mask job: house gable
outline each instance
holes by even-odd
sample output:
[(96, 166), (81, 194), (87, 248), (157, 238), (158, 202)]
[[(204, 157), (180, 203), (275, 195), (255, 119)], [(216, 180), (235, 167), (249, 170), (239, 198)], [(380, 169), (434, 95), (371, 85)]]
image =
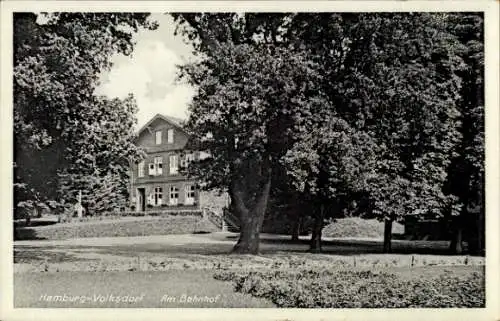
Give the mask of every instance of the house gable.
[[(136, 140), (136, 144), (144, 149), (147, 153), (154, 152), (184, 149), (189, 137), (188, 133), (183, 129), (179, 123), (180, 120), (158, 114), (153, 118), (139, 130), (138, 135)], [(169, 142), (169, 135), (173, 134), (173, 141)]]

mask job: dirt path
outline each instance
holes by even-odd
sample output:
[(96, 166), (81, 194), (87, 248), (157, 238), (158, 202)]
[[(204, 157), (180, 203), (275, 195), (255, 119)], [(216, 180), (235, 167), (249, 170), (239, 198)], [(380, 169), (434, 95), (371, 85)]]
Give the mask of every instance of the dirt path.
[(431, 242), (395, 242), (394, 249), (401, 251), (391, 254), (381, 253), (382, 243), (377, 240), (351, 240), (347, 239), (325, 240), (324, 253), (318, 254), (308, 253), (308, 244), (306, 238), (300, 242), (291, 242), (280, 236), (264, 234), (261, 246), (261, 255), (257, 256), (229, 254), (237, 238), (237, 234), (220, 232), (208, 234), (193, 234), (135, 237), (90, 238), (52, 241), (18, 241), (14, 243), (14, 251), (15, 273), (41, 272), (84, 271), (151, 271), (179, 269), (211, 269), (220, 267), (237, 268), (330, 268), (334, 266), (379, 268), (392, 267), (407, 267), (437, 265), (484, 265), (484, 258), (480, 257), (457, 256), (443, 255), (431, 253), (438, 244)]
[(215, 244), (232, 242), (224, 237), (233, 235), (235, 233), (229, 233), (221, 232), (219, 233), (212, 233), (214, 236), (207, 236), (207, 234), (188, 234), (166, 235), (135, 236), (131, 237), (109, 237), (87, 238), (79, 238), (63, 240), (31, 240), (15, 241), (13, 246), (27, 246), (36, 247), (59, 246), (79, 246), (83, 245), (88, 246), (106, 246), (119, 245), (142, 244), (148, 244), (152, 243), (156, 244), (173, 245), (179, 245), (191, 243), (206, 243)]

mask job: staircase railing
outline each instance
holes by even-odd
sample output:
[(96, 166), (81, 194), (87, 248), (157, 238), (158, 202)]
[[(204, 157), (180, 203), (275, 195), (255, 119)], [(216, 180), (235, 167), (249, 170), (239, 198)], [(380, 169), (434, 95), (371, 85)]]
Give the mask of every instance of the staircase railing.
[(239, 219), (231, 213), (226, 209), (223, 210), (223, 214), (221, 215), (206, 207), (202, 208), (203, 217), (206, 218), (223, 231), (230, 231), (237, 232), (239, 231), (240, 223)]
[(202, 208), (203, 217), (206, 218), (222, 230), (223, 230), (224, 226), (224, 223), (223, 218), (212, 210), (208, 208), (204, 207), (205, 208)]
[(224, 221), (227, 226), (227, 230), (234, 232), (239, 232), (240, 228), (240, 219), (229, 211), (227, 208), (224, 208), (223, 215)]

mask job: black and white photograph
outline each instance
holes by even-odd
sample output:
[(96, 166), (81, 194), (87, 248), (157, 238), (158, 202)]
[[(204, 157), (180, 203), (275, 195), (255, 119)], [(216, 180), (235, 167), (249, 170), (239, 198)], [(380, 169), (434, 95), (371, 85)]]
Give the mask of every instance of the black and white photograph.
[[(408, 315), (426, 309), (478, 311), (478, 320), (496, 320), (500, 315), (484, 314), (498, 308), (487, 284), (498, 280), (498, 208), (493, 206), (498, 193), (498, 146), (489, 147), (487, 139), (498, 145), (498, 121), (487, 134), (488, 112), (498, 116), (498, 100), (488, 100), (487, 93), (498, 96), (498, 83), (488, 88), (488, 69), (498, 75), (498, 38), (489, 44), (487, 29), (490, 11), (499, 10), (498, 1), (480, 1), (484, 9), (412, 10), (369, 10), (353, 5), (354, 10), (299, 10), (280, 2), (281, 10), (229, 9), (209, 10), (185, 5), (179, 10), (148, 8), (114, 10), (112, 1), (105, 11), (79, 4), (68, 9), (63, 0), (59, 8), (10, 9), (7, 29), (1, 28), (11, 50), (2, 60), (11, 60), (10, 78), (2, 78), (2, 115), (10, 115), (8, 135), (2, 139), (2, 155), (12, 155), (3, 171), (10, 180), (2, 195), (7, 232), (13, 309), (57, 309), (62, 315), (67, 308), (131, 309), (160, 308), (167, 317), (169, 310), (198, 308), (215, 317), (217, 310), (272, 309), (342, 309), (343, 320), (348, 320), (350, 309), (407, 310)], [(3, 95), (8, 86), (12, 97)], [(293, 310), (286, 320), (294, 320)]]

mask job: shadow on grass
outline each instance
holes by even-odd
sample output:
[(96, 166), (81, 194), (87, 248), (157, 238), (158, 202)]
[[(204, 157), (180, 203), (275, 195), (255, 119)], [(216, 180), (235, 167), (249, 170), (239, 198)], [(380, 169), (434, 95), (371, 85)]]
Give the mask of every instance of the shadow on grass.
[[(186, 255), (225, 255), (230, 253), (234, 244), (232, 241), (225, 243), (198, 243), (176, 244), (158, 244), (154, 243), (125, 245), (89, 246), (70, 246), (74, 250), (83, 249), (102, 254), (106, 254), (130, 257), (135, 257), (139, 255), (172, 255), (176, 257)], [(378, 254), (382, 253), (382, 242), (372, 241), (350, 241), (324, 241), (321, 254), (333, 255), (350, 256), (364, 254)], [(434, 244), (435, 242), (404, 242), (394, 242), (392, 254), (420, 254), (449, 255), (447, 243)], [(264, 239), (261, 243), (261, 254), (287, 253), (294, 254), (307, 253), (309, 248), (307, 241), (289, 241)]]
[(46, 240), (46, 238), (44, 237), (39, 237), (37, 234), (36, 230), (27, 227), (23, 228), (18, 228), (14, 227), (14, 236), (13, 234), (14, 241), (19, 240)]
[[(322, 254), (342, 255), (351, 256), (349, 255), (370, 254), (383, 253), (383, 241), (371, 240), (322, 240)], [(393, 240), (392, 245), (392, 254), (418, 254), (441, 255), (455, 255), (449, 252), (449, 241), (415, 241), (405, 240), (401, 235), (397, 235)], [(277, 250), (281, 252), (302, 252), (307, 251), (309, 244), (309, 240), (299, 239), (301, 240), (291, 240), (291, 238), (275, 238), (263, 237), (261, 240), (262, 253), (271, 253)], [(229, 240), (237, 241), (238, 235), (232, 235), (225, 237)], [(296, 246), (302, 246), (299, 248)]]
[[(54, 252), (75, 251), (79, 250), (97, 253), (129, 257), (134, 257), (144, 255), (171, 255), (177, 257), (181, 257), (185, 255), (226, 255), (230, 253), (238, 236), (234, 235), (225, 235), (209, 234), (195, 242), (175, 242), (175, 240), (170, 243), (150, 243), (103, 245), (68, 245), (52, 245), (32, 247), (25, 245), (15, 245), (15, 251), (50, 251)], [(324, 240), (321, 254), (348, 256), (367, 254), (381, 254), (383, 247), (382, 241), (374, 240)], [(449, 242), (445, 241), (417, 241), (395, 240), (392, 243), (392, 254), (419, 254), (442, 255), (453, 255), (448, 252)], [(290, 238), (276, 237), (268, 235), (262, 237), (260, 249), (262, 254), (287, 253), (294, 254), (307, 253), (309, 249), (309, 241), (304, 239), (293, 242)], [(35, 252), (31, 255), (44, 256)], [(60, 256), (58, 259), (65, 260), (64, 256)]]
[(58, 263), (86, 261), (93, 261), (91, 259), (80, 258), (68, 253), (64, 250), (59, 251), (50, 251), (44, 247), (44, 249), (36, 248), (32, 249), (24, 248), (22, 249), (14, 250), (14, 263), (30, 263), (38, 261), (42, 262), (46, 261), (48, 263)]
[(54, 220), (33, 220), (31, 221), (29, 226), (26, 226), (26, 224), (25, 220), (20, 221), (14, 222), (14, 227), (17, 228), (26, 228), (42, 226), (48, 226), (57, 224), (58, 222)]

